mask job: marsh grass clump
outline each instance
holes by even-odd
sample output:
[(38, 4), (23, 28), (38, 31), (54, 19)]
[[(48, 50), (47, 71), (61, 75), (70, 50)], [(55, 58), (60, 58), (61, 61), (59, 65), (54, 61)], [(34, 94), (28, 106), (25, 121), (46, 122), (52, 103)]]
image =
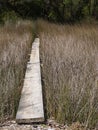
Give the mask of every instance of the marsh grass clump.
[(41, 42), (41, 46), (40, 50), (41, 54), (42, 70), (42, 79), (44, 92), (45, 104), (46, 113), (48, 117), (55, 117), (55, 119), (62, 123), (70, 123), (79, 121), (80, 123), (84, 123), (86, 128), (88, 127), (91, 128), (95, 128), (98, 122), (98, 25), (94, 25), (90, 24), (86, 25), (85, 24), (77, 25), (59, 25), (53, 24), (39, 20), (37, 24), (39, 35)]
[(2, 122), (6, 119), (9, 119), (14, 117), (15, 116), (19, 101), (20, 97), (21, 90), (23, 82), (25, 72), (27, 60), (28, 60), (28, 55), (30, 52), (31, 45), (33, 38), (33, 27), (32, 22), (28, 21), (19, 21), (15, 24), (11, 24), (7, 23), (6, 25), (0, 27), (0, 122)]

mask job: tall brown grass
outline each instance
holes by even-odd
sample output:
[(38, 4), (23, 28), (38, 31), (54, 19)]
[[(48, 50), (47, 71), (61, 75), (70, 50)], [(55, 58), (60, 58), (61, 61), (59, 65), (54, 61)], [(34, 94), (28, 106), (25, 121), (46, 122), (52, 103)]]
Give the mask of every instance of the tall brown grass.
[(41, 51), (42, 72), (43, 88), (45, 93), (44, 95), (47, 114), (48, 117), (55, 117), (55, 119), (62, 123), (70, 123), (78, 121), (85, 124), (85, 127), (94, 128), (98, 125), (98, 25), (90, 25), (92, 24), (87, 25), (83, 24), (84, 25), (59, 25), (53, 24), (39, 20), (37, 24), (39, 35), (41, 42), (41, 46), (40, 53)]
[(19, 21), (15, 24), (10, 24), (8, 23), (2, 27), (1, 25), (0, 30), (0, 122), (2, 122), (6, 119), (13, 118), (15, 115), (17, 108), (20, 96), (24, 75), (26, 67), (26, 64), (28, 59), (28, 55), (30, 51), (31, 43), (33, 39), (33, 27), (32, 22), (28, 21)]

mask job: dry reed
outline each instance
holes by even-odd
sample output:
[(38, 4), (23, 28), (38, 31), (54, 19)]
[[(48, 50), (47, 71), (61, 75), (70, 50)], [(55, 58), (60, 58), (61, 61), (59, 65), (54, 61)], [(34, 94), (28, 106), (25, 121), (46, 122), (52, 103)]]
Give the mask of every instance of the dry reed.
[(15, 24), (10, 24), (8, 23), (2, 27), (1, 25), (0, 30), (0, 122), (2, 122), (6, 120), (4, 119), (9, 119), (14, 117), (16, 113), (17, 107), (19, 102), (20, 94), (23, 82), (24, 75), (26, 67), (26, 64), (28, 59), (28, 55), (30, 51), (31, 44), (33, 36), (32, 34), (33, 32), (33, 27), (32, 22), (28, 21), (19, 21)]
[(41, 51), (42, 73), (42, 78), (44, 93), (45, 102), (46, 108), (45, 106), (46, 113), (48, 117), (55, 117), (55, 119), (62, 123), (70, 123), (78, 121), (85, 124), (85, 127), (94, 128), (98, 125), (98, 70), (98, 25), (90, 25), (92, 24), (87, 25), (83, 24), (84, 25), (59, 25), (53, 24), (39, 20), (37, 23), (38, 31), (41, 42), (41, 46), (40, 53)]

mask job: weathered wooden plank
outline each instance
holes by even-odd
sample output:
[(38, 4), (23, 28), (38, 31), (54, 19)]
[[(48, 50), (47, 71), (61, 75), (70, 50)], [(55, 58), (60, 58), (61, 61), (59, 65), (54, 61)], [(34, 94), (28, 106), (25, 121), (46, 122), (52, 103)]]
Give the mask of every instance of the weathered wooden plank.
[(32, 46), (31, 54), (30, 56), (30, 60), (27, 65), (27, 68), (25, 76), (24, 85), (22, 90), (21, 97), (18, 110), (16, 117), (17, 124), (18, 123), (26, 123), (39, 122), (43, 122), (44, 120), (44, 116), (43, 103), (42, 90), (41, 79), (40, 68), (39, 51), (39, 40), (40, 39), (36, 38)]

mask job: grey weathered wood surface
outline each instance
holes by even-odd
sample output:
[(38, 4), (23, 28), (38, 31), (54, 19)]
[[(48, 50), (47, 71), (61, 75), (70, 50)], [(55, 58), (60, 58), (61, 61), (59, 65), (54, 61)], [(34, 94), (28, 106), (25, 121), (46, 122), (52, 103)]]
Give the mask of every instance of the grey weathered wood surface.
[(30, 60), (27, 65), (27, 68), (25, 76), (24, 85), (22, 90), (21, 97), (20, 101), (19, 106), (16, 117), (16, 122), (19, 123), (27, 123), (38, 122), (42, 122), (44, 121), (44, 117), (43, 102), (42, 90), (41, 79), (40, 67), (39, 52), (39, 38), (36, 38), (34, 42), (33, 42), (30, 58)]

